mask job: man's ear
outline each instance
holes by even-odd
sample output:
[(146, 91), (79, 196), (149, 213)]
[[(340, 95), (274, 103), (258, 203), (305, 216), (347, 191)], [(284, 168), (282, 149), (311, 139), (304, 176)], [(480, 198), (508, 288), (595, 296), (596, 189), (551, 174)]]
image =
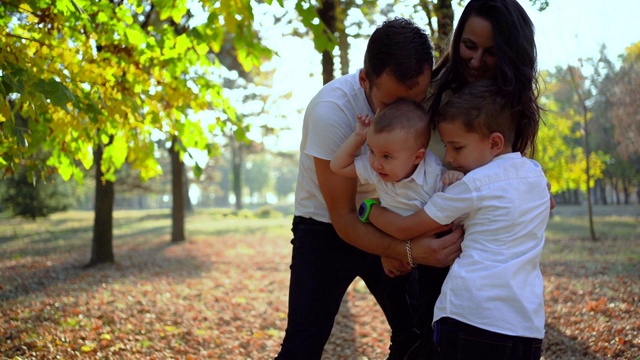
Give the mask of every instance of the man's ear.
[(504, 139), (503, 135), (497, 132), (495, 132), (490, 135), (490, 142), (491, 152), (494, 156), (499, 154), (503, 151), (505, 143), (504, 144)]
[(416, 164), (420, 163), (422, 161), (426, 154), (426, 149), (419, 149), (416, 153), (414, 157), (414, 162), (412, 163)]
[(369, 81), (363, 68), (359, 72), (359, 82), (362, 89), (367, 90), (369, 87)]

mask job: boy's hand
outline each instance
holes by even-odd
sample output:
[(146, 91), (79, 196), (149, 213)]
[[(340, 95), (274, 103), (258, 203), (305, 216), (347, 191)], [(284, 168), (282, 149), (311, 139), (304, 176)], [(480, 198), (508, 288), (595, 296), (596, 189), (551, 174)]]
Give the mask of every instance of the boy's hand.
[(372, 118), (367, 114), (363, 115), (359, 114), (357, 116), (357, 123), (355, 132), (356, 136), (361, 137), (366, 139), (368, 130), (371, 125), (372, 122)]
[(458, 181), (463, 178), (464, 174), (461, 172), (453, 170), (449, 170), (445, 172), (445, 173), (442, 177), (442, 181), (443, 185), (448, 186)]

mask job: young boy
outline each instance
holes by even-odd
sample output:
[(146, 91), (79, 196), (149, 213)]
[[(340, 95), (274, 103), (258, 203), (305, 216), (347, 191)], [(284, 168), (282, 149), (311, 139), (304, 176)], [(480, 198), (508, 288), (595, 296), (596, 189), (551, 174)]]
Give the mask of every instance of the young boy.
[(407, 238), (463, 217), (465, 233), (461, 254), (451, 267), (434, 310), (434, 338), (438, 359), (514, 358), (540, 359), (544, 329), (543, 281), (539, 266), (550, 209), (550, 197), (545, 176), (539, 164), (511, 150), (515, 133), (522, 133), (531, 124), (514, 118), (512, 109), (507, 106), (492, 82), (482, 81), (470, 85), (452, 97), (440, 110), (435, 118), (439, 134), (446, 147), (445, 161), (450, 167), (465, 173), (464, 177), (430, 199), (423, 210), (408, 216), (404, 216), (374, 205), (369, 216), (372, 223), (384, 231), (399, 238)]

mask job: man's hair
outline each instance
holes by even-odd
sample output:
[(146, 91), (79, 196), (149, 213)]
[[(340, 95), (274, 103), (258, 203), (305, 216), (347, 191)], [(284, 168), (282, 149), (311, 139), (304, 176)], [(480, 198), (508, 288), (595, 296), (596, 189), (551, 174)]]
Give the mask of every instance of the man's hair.
[(388, 72), (400, 83), (410, 89), (418, 85), (418, 79), (425, 71), (425, 66), (431, 71), (434, 61), (433, 46), (428, 34), (409, 19), (401, 18), (396, 18), (384, 22), (375, 30), (369, 39), (364, 58), (364, 71), (372, 86), (383, 73)]
[(476, 133), (487, 137), (493, 133), (501, 133), (505, 140), (505, 147), (512, 147), (516, 131), (516, 122), (514, 118), (517, 113), (513, 111), (507, 100), (501, 95), (501, 91), (494, 81), (483, 80), (469, 85), (451, 97), (440, 109), (434, 119), (437, 124), (460, 121), (468, 132)]
[(535, 156), (535, 149), (527, 145), (534, 145), (541, 119), (540, 108), (538, 103), (539, 91), (537, 64), (537, 50), (535, 40), (535, 27), (525, 10), (516, 0), (470, 0), (465, 7), (450, 40), (449, 46), (433, 70), (432, 78), (438, 85), (433, 97), (430, 113), (433, 117), (443, 101), (444, 94), (450, 90), (456, 93), (468, 85), (464, 69), (464, 61), (460, 55), (460, 44), (465, 25), (470, 18), (476, 16), (488, 21), (492, 27), (495, 42), (494, 47), (496, 58), (496, 81), (504, 98), (513, 110), (519, 112), (519, 116), (513, 120), (519, 122), (513, 145), (515, 151)]
[(371, 130), (376, 134), (395, 131), (401, 131), (409, 136), (412, 136), (416, 144), (425, 149), (429, 144), (431, 133), (431, 127), (429, 123), (429, 118), (426, 109), (415, 101), (407, 99), (400, 99), (395, 101), (377, 113), (374, 118), (372, 123)]

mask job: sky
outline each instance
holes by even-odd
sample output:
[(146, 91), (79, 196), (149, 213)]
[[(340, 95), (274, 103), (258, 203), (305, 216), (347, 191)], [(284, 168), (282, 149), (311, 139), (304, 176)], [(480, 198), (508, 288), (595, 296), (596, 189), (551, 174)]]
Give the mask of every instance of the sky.
[[(552, 70), (557, 66), (578, 65), (581, 58), (598, 57), (601, 45), (606, 43), (607, 55), (613, 59), (624, 52), (626, 47), (640, 40), (640, 27), (638, 23), (640, 15), (640, 0), (549, 0), (549, 7), (541, 12), (531, 6), (528, 0), (519, 0), (536, 26), (536, 42), (538, 53), (538, 68)], [(267, 147), (285, 150), (298, 150), (302, 124), (303, 111), (309, 101), (322, 86), (320, 55), (314, 50), (311, 41), (273, 34), (267, 44), (279, 54), (266, 67), (274, 66), (276, 70), (272, 90), (274, 94), (283, 94), (291, 91), (291, 97), (288, 101), (279, 103), (271, 110), (275, 113), (280, 112), (286, 115), (270, 126), (283, 126), (291, 129), (281, 132), (279, 139), (265, 139)], [(362, 39), (351, 44), (351, 72), (356, 71), (361, 65), (367, 39)], [(456, 6), (457, 1), (453, 1), (455, 17), (454, 27), (462, 9)]]

